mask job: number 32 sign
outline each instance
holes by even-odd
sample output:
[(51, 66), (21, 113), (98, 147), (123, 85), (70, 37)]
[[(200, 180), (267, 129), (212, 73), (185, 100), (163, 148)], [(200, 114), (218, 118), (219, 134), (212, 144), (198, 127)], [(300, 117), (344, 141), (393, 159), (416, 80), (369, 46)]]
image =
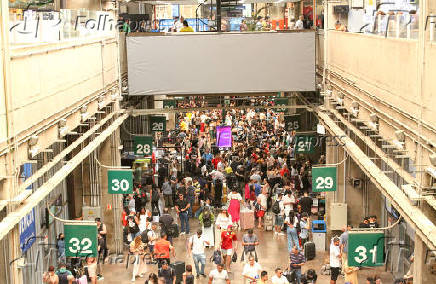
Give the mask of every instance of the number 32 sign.
[(96, 224), (82, 223), (74, 224), (64, 224), (65, 248), (65, 253), (66, 257), (97, 257), (97, 228)]
[(312, 167), (312, 191), (315, 192), (336, 191), (337, 189), (336, 177), (337, 171), (337, 167)]

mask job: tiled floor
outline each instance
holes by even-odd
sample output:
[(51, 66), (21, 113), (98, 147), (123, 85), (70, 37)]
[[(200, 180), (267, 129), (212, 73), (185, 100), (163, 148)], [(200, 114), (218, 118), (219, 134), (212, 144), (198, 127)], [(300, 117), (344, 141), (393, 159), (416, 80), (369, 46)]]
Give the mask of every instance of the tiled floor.
[[(269, 276), (273, 276), (276, 267), (286, 268), (288, 261), (288, 256), (286, 236), (276, 236), (271, 232), (260, 231), (256, 228), (255, 232), (259, 238), (260, 244), (257, 250), (259, 258), (259, 262), (263, 268), (267, 271)], [(103, 270), (104, 280), (99, 281), (99, 283), (117, 284), (121, 283), (124, 284), (131, 283), (132, 268), (131, 264), (127, 270), (125, 262), (124, 264), (105, 264)], [(317, 283), (329, 283), (330, 275), (320, 275), (320, 269), (328, 255), (328, 252), (318, 252), (315, 259), (306, 263), (302, 270), (304, 272), (311, 268), (315, 269), (318, 275), (318, 279)], [(176, 249), (176, 261), (185, 261), (186, 264), (190, 264), (194, 267), (192, 259), (187, 256), (186, 245), (187, 236), (182, 236), (174, 241)], [(377, 272), (376, 270), (367, 268), (359, 271), (359, 283), (365, 283), (366, 277), (378, 274), (382, 276), (383, 283), (392, 283), (392, 278), (389, 273), (379, 272), (384, 270), (379, 268)], [(239, 261), (232, 264), (231, 283), (244, 283), (241, 276), (243, 267), (243, 263)], [(213, 249), (208, 249), (207, 254), (206, 274), (216, 267), (209, 261), (209, 257), (213, 254)], [(157, 273), (157, 265), (146, 265), (147, 274), (153, 272)], [(195, 232), (198, 226), (198, 222), (191, 218), (191, 232)], [(206, 278), (201, 278), (194, 283), (208, 283)], [(147, 276), (143, 278), (137, 278), (136, 283), (144, 283)], [(343, 277), (339, 277), (337, 283), (340, 284), (344, 283)], [(238, 238), (240, 239), (243, 233), (238, 231)], [(240, 257), (241, 247), (238, 256)], [(172, 263), (175, 260), (171, 259)]]

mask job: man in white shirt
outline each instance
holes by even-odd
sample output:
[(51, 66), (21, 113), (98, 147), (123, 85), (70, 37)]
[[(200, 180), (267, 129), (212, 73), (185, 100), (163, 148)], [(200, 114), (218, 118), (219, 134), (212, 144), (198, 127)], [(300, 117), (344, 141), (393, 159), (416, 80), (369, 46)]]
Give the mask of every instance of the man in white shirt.
[(341, 262), (341, 258), (340, 245), (339, 247), (340, 242), (340, 238), (336, 237), (334, 237), (331, 245), (330, 246), (330, 259), (331, 277), (330, 284), (335, 284), (340, 272)]
[(261, 266), (259, 263), (255, 262), (255, 258), (252, 256), (250, 256), (249, 259), (248, 263), (246, 263), (243, 269), (243, 273), (242, 274), (246, 283), (253, 283), (251, 282), (256, 281), (260, 278), (260, 274), (262, 270)]
[(282, 275), (284, 274), (283, 273), (280, 267), (275, 269), (275, 274), (271, 279), (272, 284), (287, 284), (289, 283), (286, 277)]
[(209, 279), (208, 284), (230, 284), (229, 276), (228, 275), (227, 271), (222, 268), (224, 268), (223, 264), (217, 264), (217, 269), (212, 270), (209, 275)]
[(293, 195), (291, 190), (288, 189), (283, 198), (283, 202), (284, 210), (285, 215), (288, 216), (291, 211), (293, 211), (293, 207), (295, 202), (295, 199)]
[(304, 29), (303, 20), (304, 20), (304, 16), (302, 15), (300, 15), (298, 20), (297, 20), (295, 25), (295, 29), (300, 30)]
[(203, 236), (202, 235), (202, 230), (198, 228), (197, 233), (197, 234), (192, 236), (189, 240), (188, 251), (188, 255), (192, 255), (197, 274), (197, 280), (201, 274), (203, 277), (207, 277), (204, 273), (204, 269), (206, 262), (206, 258), (204, 250), (206, 245), (210, 245), (210, 242), (205, 240)]

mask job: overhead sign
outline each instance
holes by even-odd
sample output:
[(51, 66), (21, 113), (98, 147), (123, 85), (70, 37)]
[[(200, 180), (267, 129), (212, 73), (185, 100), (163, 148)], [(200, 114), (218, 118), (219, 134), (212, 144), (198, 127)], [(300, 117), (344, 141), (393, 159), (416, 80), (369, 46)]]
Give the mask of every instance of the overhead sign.
[(348, 237), (348, 265), (357, 267), (362, 266), (384, 266), (384, 235), (383, 231), (358, 231), (354, 232), (349, 230)]
[[(274, 101), (275, 106), (287, 106), (288, 104), (288, 98), (275, 98)], [(276, 108), (275, 111), (280, 112), (286, 112), (287, 108)]]
[(134, 149), (135, 155), (146, 156), (150, 156), (152, 153), (153, 136), (135, 136), (134, 139)]
[(73, 224), (64, 224), (65, 248), (65, 253), (66, 257), (97, 257), (97, 224), (82, 223), (75, 223)]
[(108, 170), (107, 174), (108, 178), (108, 193), (111, 194), (129, 194), (133, 193), (133, 174), (132, 170)]
[(164, 116), (150, 116), (149, 125), (149, 129), (153, 132), (165, 132), (166, 130), (166, 117)]
[(285, 124), (285, 130), (288, 131), (296, 131), (300, 130), (302, 126), (301, 123), (301, 118), (300, 114), (296, 114), (294, 115), (290, 115), (284, 116)]
[(25, 217), (20, 220), (19, 224), (20, 246), (21, 250), (23, 253), (29, 249), (32, 246), (36, 239), (35, 215), (35, 209), (33, 208), (31, 212), (26, 215)]
[(313, 192), (317, 192), (336, 191), (337, 189), (337, 167), (335, 166), (333, 167), (312, 167), (312, 190)]
[(174, 100), (164, 100), (163, 103), (163, 108), (168, 108), (172, 109), (176, 107), (176, 101)]
[(232, 147), (232, 130), (231, 126), (217, 126), (216, 129), (216, 146), (220, 148), (228, 148)]
[(307, 135), (296, 135), (295, 138), (295, 153), (300, 154), (310, 154), (314, 152), (315, 146), (317, 141), (315, 136)]

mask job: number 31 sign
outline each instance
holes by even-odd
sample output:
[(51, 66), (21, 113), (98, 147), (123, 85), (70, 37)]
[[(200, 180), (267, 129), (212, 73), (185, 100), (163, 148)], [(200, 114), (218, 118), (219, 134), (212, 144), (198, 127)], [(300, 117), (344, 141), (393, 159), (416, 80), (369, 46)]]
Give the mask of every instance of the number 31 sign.
[(337, 167), (312, 167), (312, 191), (315, 192), (336, 191), (337, 189), (336, 177), (337, 171)]

